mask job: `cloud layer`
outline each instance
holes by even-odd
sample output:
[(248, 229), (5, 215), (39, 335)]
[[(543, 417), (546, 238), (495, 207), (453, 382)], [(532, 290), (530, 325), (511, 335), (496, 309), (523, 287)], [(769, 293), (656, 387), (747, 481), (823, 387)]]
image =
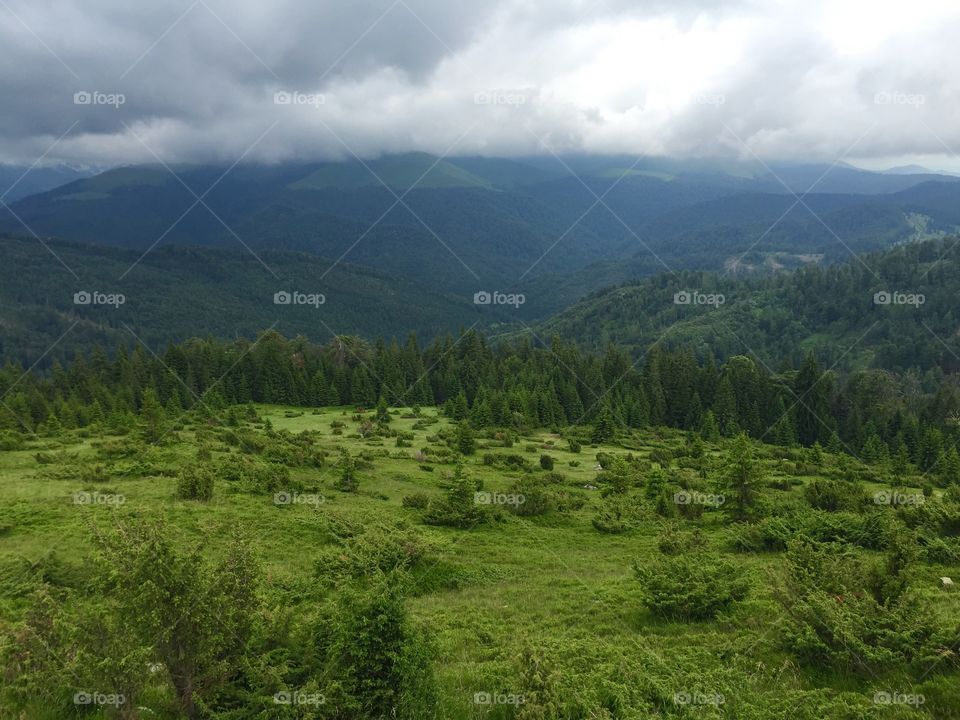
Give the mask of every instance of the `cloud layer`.
[(596, 152), (858, 162), (877, 165), (917, 159), (955, 168), (954, 149), (960, 150), (960, 55), (954, 51), (960, 7), (953, 1), (921, 0), (910, 4), (855, 0), (708, 3), (692, 0), (641, 3), (616, 0), (360, 0), (351, 1), (149, 0), (65, 0), (55, 3), (0, 1), (4, 109), (0, 116), (0, 162), (32, 163), (36, 160), (100, 165), (146, 162), (324, 159), (418, 150), (441, 154), (519, 155), (540, 152)]

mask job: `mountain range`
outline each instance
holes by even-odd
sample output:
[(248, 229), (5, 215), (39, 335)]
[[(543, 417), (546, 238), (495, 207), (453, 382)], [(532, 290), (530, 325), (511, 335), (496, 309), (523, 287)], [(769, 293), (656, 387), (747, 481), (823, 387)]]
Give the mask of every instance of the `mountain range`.
[[(286, 334), (401, 335), (412, 329), (425, 338), (476, 324), (489, 328), (569, 327), (593, 293), (652, 276), (704, 271), (737, 282), (806, 267), (825, 267), (908, 243), (945, 237), (960, 229), (960, 185), (956, 177), (922, 172), (873, 173), (841, 163), (833, 166), (590, 156), (515, 158), (442, 158), (416, 153), (369, 160), (225, 166), (129, 166), (77, 178), (0, 206), (0, 229), (8, 261), (0, 273), (0, 340), (8, 357), (33, 360), (76, 319), (90, 338), (110, 345), (134, 333), (152, 345), (195, 335), (250, 335), (276, 321)], [(112, 314), (87, 316), (91, 309), (72, 304), (74, 291), (122, 292), (130, 301)], [(320, 315), (304, 307), (274, 307), (272, 294), (287, 290), (325, 295)], [(521, 294), (523, 303), (475, 305), (475, 293)], [(598, 342), (609, 322), (578, 332), (588, 344)], [(639, 349), (645, 342), (616, 331), (613, 335)]]

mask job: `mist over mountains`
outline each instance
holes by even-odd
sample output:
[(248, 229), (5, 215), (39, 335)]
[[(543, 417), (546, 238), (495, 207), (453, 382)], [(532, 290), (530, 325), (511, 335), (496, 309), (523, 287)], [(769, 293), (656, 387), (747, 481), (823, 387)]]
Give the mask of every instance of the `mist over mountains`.
[[(205, 333), (228, 338), (276, 323), (285, 332), (323, 338), (334, 332), (367, 336), (414, 331), (426, 339), (467, 326), (524, 329), (548, 319), (592, 292), (648, 276), (706, 270), (737, 280), (850, 261), (853, 255), (953, 234), (960, 225), (960, 184), (951, 175), (869, 172), (841, 163), (832, 166), (676, 160), (620, 156), (444, 158), (417, 153), (346, 162), (180, 166), (147, 165), (115, 168), (13, 200), (0, 213), (8, 262), (2, 287), (6, 351), (23, 360), (33, 358), (77, 318), (95, 338), (113, 345), (136, 327), (152, 345)], [(126, 306), (94, 318), (73, 303), (73, 293), (87, 289), (125, 293)], [(314, 313), (273, 305), (273, 293), (285, 290), (323, 294), (327, 303)], [(476, 304), (474, 295), (483, 292), (522, 297), (511, 305)], [(25, 318), (47, 318), (24, 331)], [(41, 179), (54, 183), (55, 171)]]

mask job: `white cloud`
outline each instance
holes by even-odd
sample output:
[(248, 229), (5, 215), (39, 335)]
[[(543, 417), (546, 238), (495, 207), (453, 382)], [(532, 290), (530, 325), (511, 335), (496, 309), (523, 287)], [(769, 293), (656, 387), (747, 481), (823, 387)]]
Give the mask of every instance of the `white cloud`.
[[(102, 164), (155, 160), (127, 130), (128, 125), (166, 162), (236, 159), (270, 126), (277, 125), (248, 155), (259, 160), (341, 157), (347, 154), (338, 137), (360, 156), (405, 150), (506, 155), (542, 151), (542, 143), (557, 151), (619, 152), (703, 156), (715, 155), (832, 161), (854, 145), (848, 159), (869, 164), (873, 159), (921, 156), (944, 165), (953, 148), (960, 149), (960, 129), (953, 120), (960, 104), (960, 56), (953, 51), (960, 9), (955, 3), (925, 0), (910, 3), (822, 0), (712, 5), (706, 2), (650, 3), (641, 7), (627, 1), (419, 0), (344, 3), (283, 0), (269, 4), (220, 0), (173, 6), (156, 1), (72, 0), (52, 4), (7, 0), (12, 12), (0, 11), (0, 40), (6, 49), (0, 75), (6, 110), (0, 117), (0, 160), (31, 162), (77, 119), (79, 125), (50, 154), (47, 160)], [(77, 90), (124, 93), (128, 101), (120, 108), (73, 105)], [(272, 100), (277, 89), (324, 95), (325, 103), (279, 106)], [(476, 104), (477, 92), (523, 101)]]

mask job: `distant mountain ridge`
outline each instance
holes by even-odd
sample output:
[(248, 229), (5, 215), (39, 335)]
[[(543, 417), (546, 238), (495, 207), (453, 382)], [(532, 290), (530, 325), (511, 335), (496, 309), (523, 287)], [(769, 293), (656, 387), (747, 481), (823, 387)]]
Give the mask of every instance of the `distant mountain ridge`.
[(88, 178), (98, 172), (93, 169), (74, 168), (66, 165), (59, 165), (48, 167), (41, 167), (10, 165), (0, 165), (0, 197), (6, 203), (11, 203), (31, 195), (44, 192), (80, 179)]
[(361, 161), (224, 166), (174, 166), (176, 177), (162, 165), (120, 167), (13, 202), (15, 217), (0, 208), (0, 229), (21, 235), (29, 229), (44, 237), (144, 251), (169, 245), (306, 252), (326, 260), (311, 263), (318, 277), (336, 276), (342, 263), (371, 268), (433, 294), (469, 295), (482, 289), (524, 292), (527, 301), (515, 316), (525, 321), (545, 318), (598, 288), (667, 270), (726, 270), (739, 273), (777, 272), (810, 262), (841, 262), (853, 252), (869, 252), (954, 232), (960, 227), (960, 185), (957, 178), (939, 175), (885, 175), (845, 166), (744, 163), (712, 160), (692, 161), (621, 156), (530, 157), (526, 158), (435, 157), (418, 152)]

